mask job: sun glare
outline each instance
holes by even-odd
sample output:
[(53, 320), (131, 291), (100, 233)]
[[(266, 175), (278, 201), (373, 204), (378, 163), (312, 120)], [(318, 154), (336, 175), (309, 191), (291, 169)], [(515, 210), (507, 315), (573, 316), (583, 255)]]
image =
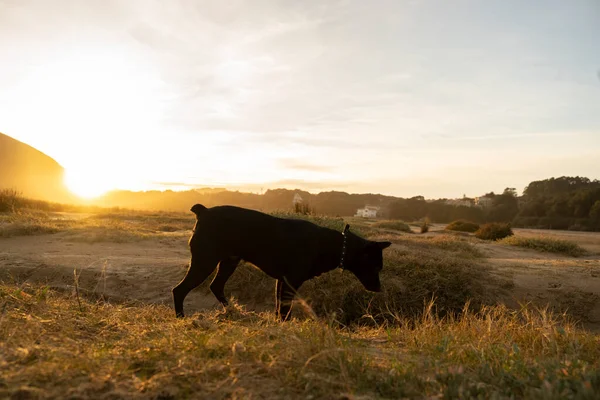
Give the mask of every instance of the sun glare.
[(115, 188), (108, 180), (90, 173), (82, 172), (75, 172), (66, 170), (65, 175), (65, 184), (70, 191), (76, 195), (85, 199), (92, 199), (100, 196)]
[(53, 60), (32, 68), (28, 75), (12, 88), (10, 95), (12, 106), (7, 113), (9, 126), (13, 124), (24, 140), (52, 157), (66, 169), (65, 184), (74, 193), (85, 198), (95, 197), (115, 188), (130, 188), (126, 184), (139, 182), (140, 170), (132, 169), (130, 165), (138, 163), (144, 155), (134, 151), (140, 143), (140, 137), (147, 139), (158, 134), (164, 104), (158, 100), (163, 87), (155, 69), (146, 61), (115, 46), (105, 48), (79, 49), (68, 54), (57, 55)]

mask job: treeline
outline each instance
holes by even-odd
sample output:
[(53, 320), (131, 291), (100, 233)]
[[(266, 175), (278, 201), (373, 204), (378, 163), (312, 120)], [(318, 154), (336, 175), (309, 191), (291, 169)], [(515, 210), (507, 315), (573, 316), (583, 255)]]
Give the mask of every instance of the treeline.
[(524, 190), (523, 201), (518, 213), (513, 222), (514, 226), (552, 229), (562, 229), (600, 231), (600, 181), (581, 177), (559, 177), (530, 183)]
[(345, 192), (333, 191), (314, 194), (305, 191), (281, 189), (268, 190), (263, 194), (250, 193), (220, 189), (203, 189), (177, 192), (173, 191), (153, 191), (141, 192), (119, 191), (112, 192), (95, 201), (94, 204), (106, 207), (112, 207), (116, 206), (135, 209), (147, 209), (181, 211), (188, 211), (193, 204), (200, 203), (208, 207), (227, 204), (269, 212), (283, 210), (292, 210), (294, 197), (297, 193), (309, 210), (321, 214), (335, 216), (353, 216), (358, 209), (368, 205), (380, 206), (383, 211), (396, 197), (377, 194), (349, 194)]
[(492, 192), (481, 197), (489, 199), (484, 206), (475, 206), (473, 199), (464, 199), (468, 202), (471, 201), (469, 206), (459, 206), (448, 204), (446, 199), (442, 199), (431, 201), (426, 201), (422, 196), (418, 196), (408, 199), (398, 199), (392, 202), (389, 206), (388, 214), (390, 218), (411, 221), (427, 218), (432, 222), (447, 223), (457, 220), (464, 220), (476, 222), (511, 222), (518, 212), (518, 201), (515, 188), (506, 188), (502, 194), (497, 195)]
[(381, 207), (377, 216), (408, 221), (415, 221), (427, 218), (432, 222), (445, 223), (461, 219), (476, 222), (511, 222), (514, 226), (551, 229), (591, 230), (600, 231), (600, 181), (581, 177), (561, 177), (531, 182), (524, 190), (523, 196), (518, 197), (515, 188), (507, 188), (500, 194), (488, 193), (479, 198), (479, 205), (475, 206), (473, 199), (462, 199), (470, 206), (449, 204), (446, 199), (426, 200), (421, 196), (402, 198), (377, 194), (351, 194), (335, 191), (312, 194), (306, 191), (281, 189), (268, 190), (263, 194), (239, 192), (222, 189), (204, 189), (179, 192), (169, 191), (156, 191), (140, 192), (118, 191), (110, 193), (93, 203), (100, 206), (179, 211), (188, 211), (192, 204), (201, 203), (208, 207), (226, 204), (255, 209), (267, 212), (293, 209), (293, 200), (296, 193), (302, 198), (304, 209), (320, 214), (335, 216), (353, 216), (358, 209), (368, 205)]
[(143, 192), (115, 191), (86, 204), (67, 205), (23, 198), (17, 191), (6, 189), (0, 193), (0, 213), (20, 208), (33, 208), (47, 211), (94, 212), (104, 208), (114, 208), (175, 211), (187, 212), (194, 203), (201, 203), (208, 207), (227, 204), (269, 212), (294, 209), (293, 200), (297, 194), (302, 198), (302, 206), (296, 210), (332, 216), (354, 216), (357, 210), (367, 205), (379, 207), (378, 217), (408, 221), (428, 220), (432, 222), (447, 223), (458, 220), (465, 220), (479, 223), (488, 222), (509, 222), (516, 227), (600, 231), (600, 181), (581, 177), (561, 177), (532, 182), (524, 189), (523, 196), (518, 197), (515, 188), (507, 188), (500, 194), (488, 193), (478, 199), (477, 206), (474, 199), (463, 198), (458, 201), (445, 199), (425, 200), (423, 196), (400, 198), (378, 194), (351, 194), (335, 191), (312, 194), (306, 191), (281, 189), (268, 190), (263, 194), (230, 191), (220, 188), (183, 191), (151, 191)]
[(560, 177), (531, 182), (525, 189), (522, 196), (518, 197), (515, 188), (506, 188), (502, 194), (489, 193), (482, 196), (485, 201), (481, 207), (455, 206), (447, 204), (445, 200), (426, 201), (421, 195), (408, 199), (397, 199), (389, 205), (389, 217), (409, 221), (428, 218), (433, 222), (446, 223), (461, 219), (476, 222), (508, 222), (517, 227), (594, 231), (600, 231), (600, 181), (581, 177)]

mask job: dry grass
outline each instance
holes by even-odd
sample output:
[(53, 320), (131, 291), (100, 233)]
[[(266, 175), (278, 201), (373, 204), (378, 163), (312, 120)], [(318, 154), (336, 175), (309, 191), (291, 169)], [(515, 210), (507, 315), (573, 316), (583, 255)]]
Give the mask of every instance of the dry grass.
[(170, 307), (141, 305), (131, 306), (82, 301), (82, 312), (72, 295), (51, 291), (42, 286), (20, 288), (2, 283), (0, 292), (0, 397), (29, 398), (281, 398), (324, 399), (365, 396), (371, 398), (431, 397), (436, 398), (593, 398), (600, 390), (600, 337), (575, 328), (567, 319), (539, 310), (510, 311), (502, 307), (486, 308), (478, 312), (463, 312), (460, 317), (437, 318), (430, 304), (419, 319), (398, 319), (394, 325), (371, 328), (342, 329), (334, 321), (296, 320), (283, 324), (276, 322), (271, 313), (252, 313), (233, 305), (225, 312), (216, 311), (201, 313), (182, 320), (176, 320)]
[(189, 235), (193, 226), (194, 219), (185, 213), (147, 212), (134, 212), (130, 211), (114, 212), (105, 212), (93, 214), (73, 214), (55, 213), (31, 210), (23, 210), (14, 213), (0, 214), (0, 237), (7, 237), (46, 234), (64, 232), (65, 240), (77, 242), (112, 242), (121, 243), (163, 237), (165, 233), (172, 233), (177, 232), (183, 235)]
[(501, 243), (535, 250), (544, 252), (548, 252), (562, 254), (574, 257), (584, 256), (588, 252), (576, 243), (568, 240), (558, 239), (544, 236), (532, 237), (512, 236), (502, 240)]
[(438, 251), (443, 250), (443, 254), (448, 254), (455, 257), (470, 259), (483, 258), (483, 254), (473, 245), (474, 239), (467, 237), (463, 237), (457, 236), (451, 233), (436, 233), (435, 235), (425, 236), (409, 236), (375, 235), (370, 237), (374, 239), (389, 240), (396, 244), (411, 250), (419, 251), (427, 253), (432, 253), (440, 254)]
[(20, 213), (0, 214), (0, 237), (26, 236), (33, 235), (56, 233), (65, 228), (65, 226), (57, 222), (50, 219), (46, 213), (35, 212), (28, 212), (26, 213)]
[(387, 220), (383, 221), (380, 221), (376, 222), (373, 226), (377, 228), (392, 230), (402, 232), (408, 233), (412, 233), (410, 226), (402, 221), (396, 220)]

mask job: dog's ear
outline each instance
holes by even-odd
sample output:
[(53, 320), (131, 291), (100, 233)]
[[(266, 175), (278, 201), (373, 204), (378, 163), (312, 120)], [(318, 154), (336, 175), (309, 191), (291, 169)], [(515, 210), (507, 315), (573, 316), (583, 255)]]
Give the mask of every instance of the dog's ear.
[(376, 246), (380, 249), (382, 250), (389, 247), (392, 243), (388, 241), (383, 241), (385, 242), (375, 242)]
[(194, 213), (197, 216), (202, 212), (206, 210), (206, 207), (200, 204), (195, 204), (195, 205), (191, 207), (190, 211)]
[(344, 230), (343, 229), (343, 234), (345, 234), (349, 231), (350, 225), (348, 224), (346, 224)]

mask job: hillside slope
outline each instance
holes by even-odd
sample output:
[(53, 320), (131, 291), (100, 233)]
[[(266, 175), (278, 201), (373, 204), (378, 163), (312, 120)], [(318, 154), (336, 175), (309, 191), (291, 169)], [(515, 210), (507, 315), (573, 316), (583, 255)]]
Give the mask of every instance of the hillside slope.
[(71, 202), (75, 200), (74, 196), (68, 191), (64, 183), (64, 169), (52, 158), (32, 147), (8, 136), (0, 133), (0, 189), (11, 188), (20, 191), (25, 197), (58, 202)]

